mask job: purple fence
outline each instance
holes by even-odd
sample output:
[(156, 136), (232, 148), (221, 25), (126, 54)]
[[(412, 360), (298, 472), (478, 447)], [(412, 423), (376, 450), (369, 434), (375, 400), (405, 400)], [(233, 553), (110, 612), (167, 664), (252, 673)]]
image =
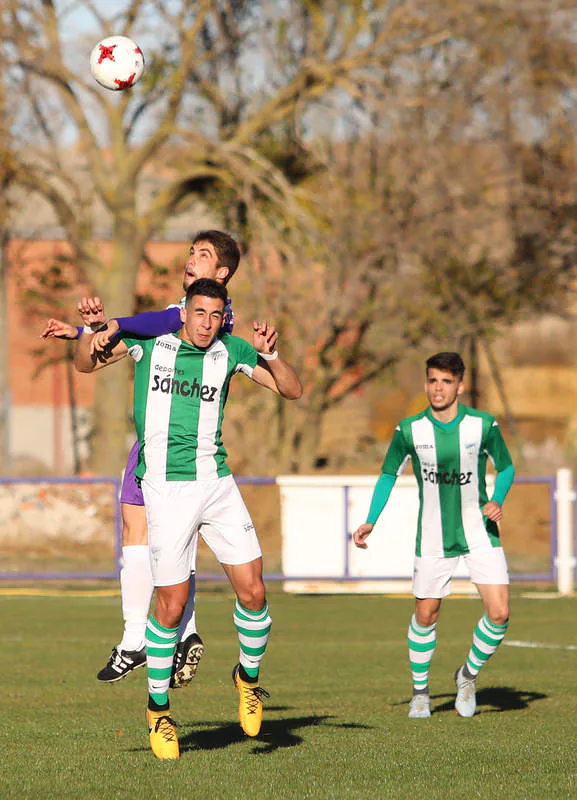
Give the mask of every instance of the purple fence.
[[(0, 579), (21, 580), (80, 579), (84, 580), (117, 579), (119, 574), (121, 552), (121, 517), (119, 500), (120, 482), (118, 478), (43, 478), (0, 478), (0, 488), (15, 484), (78, 485), (102, 485), (110, 487), (113, 498), (113, 509), (114, 565), (110, 571), (18, 571), (0, 572)], [(512, 581), (531, 582), (554, 582), (557, 578), (556, 558), (557, 546), (557, 515), (556, 494), (557, 482), (555, 476), (517, 477), (514, 484), (546, 485), (548, 487), (550, 532), (549, 543), (549, 570), (541, 572), (512, 572), (511, 577)], [(344, 574), (330, 578), (318, 578), (318, 580), (329, 580), (350, 581), (359, 579), (349, 574), (349, 554), (351, 531), (349, 516), (349, 487), (344, 485), (342, 510), (344, 535), (343, 544), (345, 559)], [(236, 480), (239, 485), (276, 485), (276, 478), (236, 476)], [(227, 580), (222, 572), (198, 574), (198, 580), (222, 581)], [(266, 581), (293, 580), (303, 580), (297, 577), (286, 578), (282, 573), (269, 573), (264, 576)], [(383, 576), (368, 577), (363, 575), (362, 581), (384, 581)], [(577, 544), (577, 503), (574, 507), (574, 530)], [(316, 580), (308, 576), (306, 580)], [(577, 493), (577, 480), (574, 488)]]

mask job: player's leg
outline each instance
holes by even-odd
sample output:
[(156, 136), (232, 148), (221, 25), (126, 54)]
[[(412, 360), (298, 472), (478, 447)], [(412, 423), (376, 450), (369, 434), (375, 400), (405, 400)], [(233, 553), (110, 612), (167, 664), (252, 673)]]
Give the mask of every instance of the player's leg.
[[(196, 572), (194, 571), (190, 574), (189, 593), (179, 628), (179, 639), (175, 656), (171, 681), (171, 688), (181, 688), (187, 686), (195, 676), (198, 664), (204, 652), (204, 644), (196, 629), (196, 612), (195, 607), (196, 585)], [(196, 563), (196, 544), (198, 540), (197, 535), (194, 539), (194, 546), (193, 563)]]
[(476, 679), (480, 670), (497, 650), (503, 640), (507, 630), (509, 618), (509, 580), (506, 559), (502, 548), (493, 548), (489, 551), (469, 554), (466, 559), (472, 579), (476, 586), (483, 602), (485, 612), (475, 627), (472, 644), (465, 663), (454, 673), (457, 688), (456, 709), (461, 716), (470, 717), (474, 715), (476, 708)]
[(239, 662), (233, 669), (233, 680), (239, 693), (239, 718), (244, 732), (251, 737), (259, 734), (262, 721), (262, 698), (270, 696), (259, 684), (259, 675), (260, 665), (266, 650), (272, 625), (262, 575), (262, 557), (246, 564), (236, 565), (222, 564), (237, 597), (233, 618), (238, 636), (240, 649)]
[(199, 509), (202, 505), (202, 494), (194, 482), (166, 482), (144, 479), (142, 488), (146, 503), (152, 576), (156, 594), (155, 608), (148, 618), (145, 641), (148, 675), (148, 695), (147, 716), (151, 748), (158, 758), (179, 758), (179, 748), (174, 721), (170, 718), (168, 693), (178, 638), (178, 630), (189, 591), (189, 577), (194, 567), (194, 540), (197, 535)]
[(179, 746), (176, 731), (176, 724), (170, 715), (168, 693), (178, 634), (178, 628), (188, 593), (188, 581), (179, 584), (157, 587), (155, 609), (148, 619), (146, 630), (146, 653), (148, 673), (148, 701), (146, 713), (151, 748), (157, 757), (163, 759), (179, 758)]
[(237, 597), (234, 614), (234, 621), (239, 640), (240, 649), (239, 662), (233, 670), (233, 679), (239, 693), (239, 718), (244, 731), (252, 737), (259, 733), (262, 717), (262, 697), (269, 696), (259, 685), (259, 670), (268, 642), (272, 622), (270, 617), (262, 575), (262, 554), (251, 518), (232, 476), (216, 480), (204, 513), (201, 534), (225, 570)]
[(142, 493), (134, 474), (138, 458), (138, 441), (129, 453), (122, 484), (120, 499), (122, 519), (122, 561), (120, 573), (121, 603), (124, 622), (124, 629), (121, 641), (113, 650), (106, 666), (96, 675), (100, 682), (116, 682), (138, 667), (144, 666), (146, 659), (144, 644), (145, 629), (153, 590), (148, 543), (146, 517)]
[(450, 591), (450, 580), (458, 559), (449, 559), (434, 557), (420, 557), (416, 556), (414, 564), (413, 592), (416, 598), (415, 612), (409, 624), (408, 639), (409, 659), (413, 685), (413, 696), (409, 708), (409, 718), (429, 718), (430, 712), (429, 672), (436, 645), (437, 636), (436, 631), (442, 600)]

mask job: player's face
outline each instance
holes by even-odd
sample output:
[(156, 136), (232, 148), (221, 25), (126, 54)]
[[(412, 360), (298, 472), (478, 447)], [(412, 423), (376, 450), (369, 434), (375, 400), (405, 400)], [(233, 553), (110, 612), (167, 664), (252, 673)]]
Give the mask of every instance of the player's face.
[(198, 241), (190, 249), (189, 257), (186, 263), (183, 280), (183, 289), (186, 291), (191, 284), (196, 280), (203, 278), (213, 279), (221, 283), (225, 280), (229, 270), (227, 267), (218, 266), (218, 257), (214, 247), (210, 242)]
[(425, 383), (425, 391), (432, 410), (438, 412), (445, 411), (458, 404), (458, 397), (464, 390), (464, 384), (452, 373), (434, 368), (427, 369), (427, 375)]
[(200, 295), (195, 295), (190, 300), (186, 307), (181, 310), (181, 318), (183, 323), (182, 336), (183, 340), (200, 348), (207, 348), (212, 344), (222, 325), (224, 317), (224, 302), (218, 298), (207, 297)]

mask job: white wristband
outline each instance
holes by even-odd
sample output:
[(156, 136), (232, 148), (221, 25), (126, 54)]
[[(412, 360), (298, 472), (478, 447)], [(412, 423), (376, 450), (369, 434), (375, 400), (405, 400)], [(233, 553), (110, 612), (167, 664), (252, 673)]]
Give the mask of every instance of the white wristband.
[(272, 354), (258, 352), (258, 354), (263, 360), (268, 361), (272, 361), (278, 358), (278, 350), (275, 349)]
[(93, 334), (107, 329), (108, 326), (106, 322), (104, 323), (95, 323), (95, 327), (88, 325), (84, 325), (83, 332), (87, 334)]

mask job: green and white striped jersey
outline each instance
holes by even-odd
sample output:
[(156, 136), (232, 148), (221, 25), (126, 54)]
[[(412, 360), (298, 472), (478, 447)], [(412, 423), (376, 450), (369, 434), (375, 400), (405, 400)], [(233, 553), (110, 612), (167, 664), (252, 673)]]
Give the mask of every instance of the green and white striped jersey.
[(241, 370), (251, 378), (258, 359), (257, 351), (243, 339), (224, 333), (206, 349), (200, 349), (185, 342), (173, 333), (149, 339), (123, 336), (135, 364), (134, 393), (134, 420), (140, 447), (138, 464), (134, 474), (138, 477), (159, 477), (169, 481), (190, 481), (211, 479), (231, 474), (226, 461), (227, 453), (222, 441), (221, 431), (224, 409), (232, 376)]
[(450, 557), (461, 555), (477, 548), (500, 546), (498, 525), (483, 515), (482, 508), (488, 500), (486, 489), (486, 463), (489, 456), (499, 472), (513, 463), (496, 421), (490, 414), (459, 405), (457, 417), (447, 425), (436, 420), (429, 408), (417, 415), (403, 419), (398, 425), (382, 466), (382, 473), (400, 475), (410, 457), (418, 484), (420, 501), (416, 546), (416, 555)]

